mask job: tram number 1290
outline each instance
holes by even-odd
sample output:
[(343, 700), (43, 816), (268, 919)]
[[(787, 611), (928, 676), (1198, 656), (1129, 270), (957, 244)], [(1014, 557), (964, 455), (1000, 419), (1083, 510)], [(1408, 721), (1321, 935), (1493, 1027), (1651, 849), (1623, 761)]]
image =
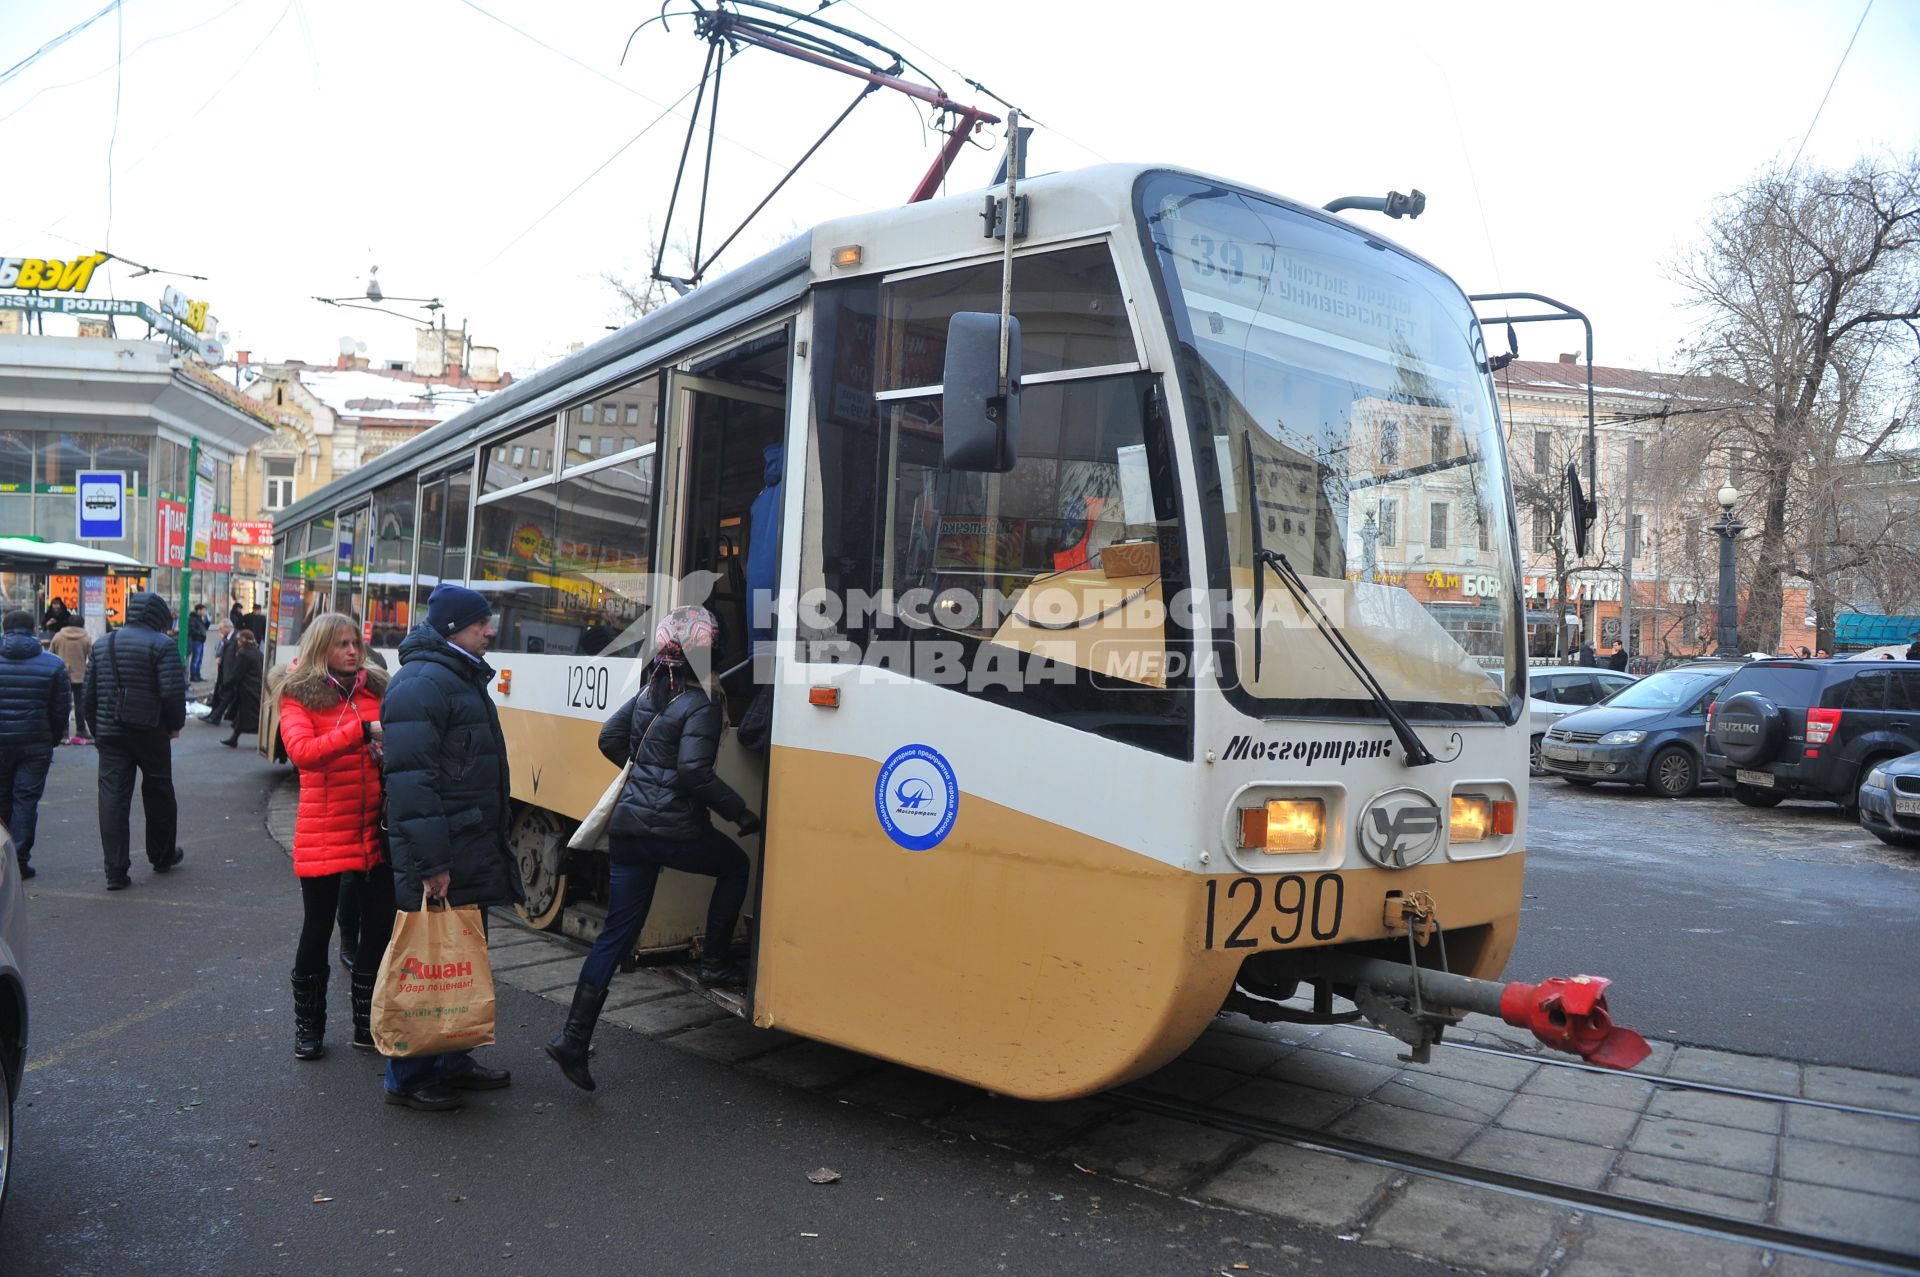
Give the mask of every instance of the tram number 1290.
[(1206, 948), (1249, 949), (1258, 947), (1263, 939), (1282, 946), (1298, 941), (1304, 932), (1318, 942), (1332, 941), (1339, 933), (1344, 899), (1344, 879), (1338, 873), (1325, 873), (1310, 878), (1290, 874), (1267, 879), (1251, 876), (1234, 877), (1223, 889), (1218, 879), (1207, 880)]
[(569, 707), (595, 709), (607, 709), (612, 673), (607, 667), (589, 664), (568, 665), (566, 702)]

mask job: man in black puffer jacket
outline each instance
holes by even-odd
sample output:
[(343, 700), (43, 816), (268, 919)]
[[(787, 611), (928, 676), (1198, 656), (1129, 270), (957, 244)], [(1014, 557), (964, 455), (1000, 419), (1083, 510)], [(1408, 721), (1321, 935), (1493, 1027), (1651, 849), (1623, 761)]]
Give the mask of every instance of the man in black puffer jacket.
[(0, 639), (0, 817), (12, 834), (21, 878), (36, 876), (29, 862), (35, 838), (38, 804), (43, 793), (55, 746), (65, 739), (66, 720), (71, 706), (71, 691), (64, 661), (43, 650), (34, 633), (34, 619), (28, 611), (12, 611), (4, 617), (4, 639)]
[[(494, 636), (490, 606), (478, 592), (443, 583), (429, 597), (426, 622), (411, 631), (398, 649), (401, 668), (391, 681), (381, 708), (389, 845), (399, 908), (419, 910), (423, 893), (455, 905), (502, 906), (525, 901), (517, 860), (508, 849), (510, 775), (504, 737), (487, 688), (495, 673), (483, 658)], [(388, 1102), (435, 1111), (459, 1106), (458, 1091), (508, 1086), (510, 1073), (480, 1066), (467, 1051), (444, 1055), (389, 1059), (386, 1088)]]
[(130, 810), (136, 768), (141, 773), (147, 855), (155, 873), (169, 873), (185, 856), (176, 844), (177, 808), (171, 773), (171, 740), (177, 737), (185, 721), (186, 672), (174, 643), (167, 635), (173, 616), (164, 598), (155, 593), (138, 592), (128, 602), (126, 623), (93, 646), (81, 691), (87, 718), (94, 725), (100, 770), (98, 808), (108, 890), (130, 886)]

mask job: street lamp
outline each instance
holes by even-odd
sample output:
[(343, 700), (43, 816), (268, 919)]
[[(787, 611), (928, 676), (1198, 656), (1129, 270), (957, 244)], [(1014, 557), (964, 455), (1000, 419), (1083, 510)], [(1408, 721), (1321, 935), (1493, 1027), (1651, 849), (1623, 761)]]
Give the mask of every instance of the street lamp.
[(1718, 490), (1717, 499), (1721, 509), (1721, 518), (1710, 527), (1720, 538), (1717, 637), (1718, 655), (1725, 656), (1736, 654), (1738, 645), (1735, 583), (1734, 548), (1736, 538), (1747, 529), (1735, 516), (1734, 507), (1741, 494), (1729, 483)]

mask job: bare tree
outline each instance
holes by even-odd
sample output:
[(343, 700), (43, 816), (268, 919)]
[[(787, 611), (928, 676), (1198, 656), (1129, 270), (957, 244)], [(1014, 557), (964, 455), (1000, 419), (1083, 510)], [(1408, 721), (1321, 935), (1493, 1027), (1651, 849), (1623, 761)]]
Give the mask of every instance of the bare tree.
[(1729, 379), (1744, 389), (1745, 404), (1718, 419), (1714, 446), (1739, 463), (1755, 491), (1746, 516), (1758, 531), (1747, 551), (1749, 588), (1739, 642), (1744, 650), (1773, 651), (1779, 641), (1785, 577), (1799, 573), (1815, 583), (1823, 640), (1831, 643), (1832, 579), (1867, 565), (1888, 529), (1878, 529), (1864, 546), (1856, 536), (1837, 534), (1840, 475), (1883, 449), (1901, 428), (1886, 408), (1915, 377), (1913, 320), (1920, 319), (1920, 154), (1892, 163), (1860, 162), (1844, 173), (1769, 169), (1719, 204), (1702, 242), (1672, 270), (1702, 317), (1698, 340), (1687, 350), (1692, 372)]

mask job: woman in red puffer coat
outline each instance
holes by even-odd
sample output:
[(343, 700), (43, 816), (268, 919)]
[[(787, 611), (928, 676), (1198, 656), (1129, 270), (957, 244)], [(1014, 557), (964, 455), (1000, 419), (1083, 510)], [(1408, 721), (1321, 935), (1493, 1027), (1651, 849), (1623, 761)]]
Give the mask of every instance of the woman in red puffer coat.
[(358, 947), (352, 966), (353, 1046), (373, 1050), (369, 1019), (376, 974), (390, 936), (395, 905), (393, 878), (383, 847), (380, 702), (389, 676), (373, 663), (358, 626), (346, 615), (327, 613), (314, 618), (303, 635), (297, 658), (279, 690), (279, 730), (289, 758), (298, 769), (300, 786), (293, 855), (303, 900), (304, 920), (292, 973), (295, 1019), (295, 1056), (303, 1060), (323, 1057), (329, 946), (343, 881), (352, 874), (361, 893), (362, 915)]

